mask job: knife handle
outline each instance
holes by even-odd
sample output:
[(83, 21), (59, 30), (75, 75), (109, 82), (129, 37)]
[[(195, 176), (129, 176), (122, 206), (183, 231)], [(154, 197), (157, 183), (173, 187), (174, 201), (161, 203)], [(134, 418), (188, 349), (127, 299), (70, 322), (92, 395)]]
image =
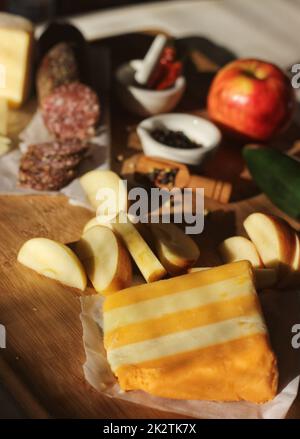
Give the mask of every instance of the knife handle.
[(230, 199), (232, 192), (232, 187), (231, 183), (213, 179), (206, 177), (195, 175), (191, 175), (189, 183), (189, 187), (193, 189), (199, 188), (203, 188), (205, 197), (207, 197), (224, 204), (228, 203)]

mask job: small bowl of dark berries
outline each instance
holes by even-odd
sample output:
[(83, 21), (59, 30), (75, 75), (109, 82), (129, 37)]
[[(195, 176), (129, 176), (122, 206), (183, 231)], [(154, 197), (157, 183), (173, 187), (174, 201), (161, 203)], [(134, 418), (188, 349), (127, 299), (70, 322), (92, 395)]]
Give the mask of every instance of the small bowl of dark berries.
[(212, 122), (200, 117), (187, 114), (175, 113), (171, 113), (154, 116), (146, 119), (139, 124), (137, 128), (137, 132), (142, 144), (144, 154), (148, 156), (158, 157), (179, 162), (189, 165), (198, 165), (202, 163), (205, 158), (216, 150), (221, 140), (221, 134), (219, 129)]
[[(176, 51), (173, 47), (167, 46), (155, 47), (155, 40), (152, 48), (151, 47), (143, 60), (132, 60), (120, 66), (116, 72), (116, 90), (121, 103), (130, 112), (143, 117), (172, 111), (176, 106), (182, 97), (186, 87), (186, 80), (182, 73), (182, 62), (177, 59)], [(165, 44), (165, 40), (160, 43)]]

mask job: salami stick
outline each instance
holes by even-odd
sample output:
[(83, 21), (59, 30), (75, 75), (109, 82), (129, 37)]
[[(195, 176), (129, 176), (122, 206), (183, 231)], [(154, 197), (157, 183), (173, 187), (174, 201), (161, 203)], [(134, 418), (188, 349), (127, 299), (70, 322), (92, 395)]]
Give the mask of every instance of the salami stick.
[(63, 85), (71, 83), (75, 81), (79, 81), (79, 72), (76, 58), (73, 50), (70, 44), (63, 42), (54, 46), (44, 57), (37, 71), (36, 82), (38, 98), (40, 103), (42, 103), (44, 99), (55, 91), (55, 89)]

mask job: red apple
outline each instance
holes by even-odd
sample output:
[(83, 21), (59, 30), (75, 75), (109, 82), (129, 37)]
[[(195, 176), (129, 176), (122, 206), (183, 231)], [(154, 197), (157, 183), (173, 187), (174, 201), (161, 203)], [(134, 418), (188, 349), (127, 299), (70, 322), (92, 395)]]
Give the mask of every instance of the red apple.
[(268, 140), (287, 126), (291, 120), (295, 103), (294, 91), (288, 78), (276, 65), (256, 59), (241, 59), (229, 63), (218, 72), (211, 85), (208, 97), (208, 108), (209, 116), (218, 124), (234, 132), (255, 140), (264, 141)]

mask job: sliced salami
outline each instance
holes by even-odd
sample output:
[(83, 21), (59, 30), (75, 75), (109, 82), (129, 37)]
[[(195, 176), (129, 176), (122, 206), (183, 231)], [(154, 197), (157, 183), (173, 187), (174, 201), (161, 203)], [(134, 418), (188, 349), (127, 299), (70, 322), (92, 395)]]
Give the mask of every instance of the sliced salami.
[(82, 159), (83, 159), (89, 145), (78, 141), (62, 142), (56, 141), (39, 144), (31, 145), (21, 159), (19, 171), (19, 182), (20, 186), (37, 190), (59, 190), (77, 176), (77, 168)]
[(46, 172), (53, 170), (66, 170), (71, 169), (75, 167), (79, 164), (82, 159), (82, 155), (75, 154), (67, 156), (59, 156), (51, 159), (45, 158), (38, 159), (36, 155), (27, 153), (21, 160), (20, 169), (24, 171), (30, 171), (36, 173), (43, 171)]
[(47, 142), (39, 144), (30, 145), (27, 151), (27, 153), (33, 154), (40, 159), (45, 159), (47, 158), (52, 159), (53, 157), (71, 155), (76, 154), (80, 154), (80, 155), (85, 153), (89, 147), (89, 143), (82, 142), (77, 140), (73, 141), (57, 141), (59, 140), (51, 142)]
[(74, 169), (56, 171), (52, 170), (38, 172), (24, 171), (20, 168), (19, 175), (19, 180), (20, 186), (25, 188), (29, 188), (42, 191), (47, 190), (51, 191), (54, 190), (58, 190), (65, 186), (75, 178), (78, 172)]
[(48, 96), (42, 101), (41, 108), (44, 121), (47, 128), (57, 139), (62, 140), (76, 139), (85, 140), (95, 135), (96, 126), (100, 116), (100, 104), (96, 93), (90, 87), (75, 81), (74, 83), (63, 85), (57, 88)]

